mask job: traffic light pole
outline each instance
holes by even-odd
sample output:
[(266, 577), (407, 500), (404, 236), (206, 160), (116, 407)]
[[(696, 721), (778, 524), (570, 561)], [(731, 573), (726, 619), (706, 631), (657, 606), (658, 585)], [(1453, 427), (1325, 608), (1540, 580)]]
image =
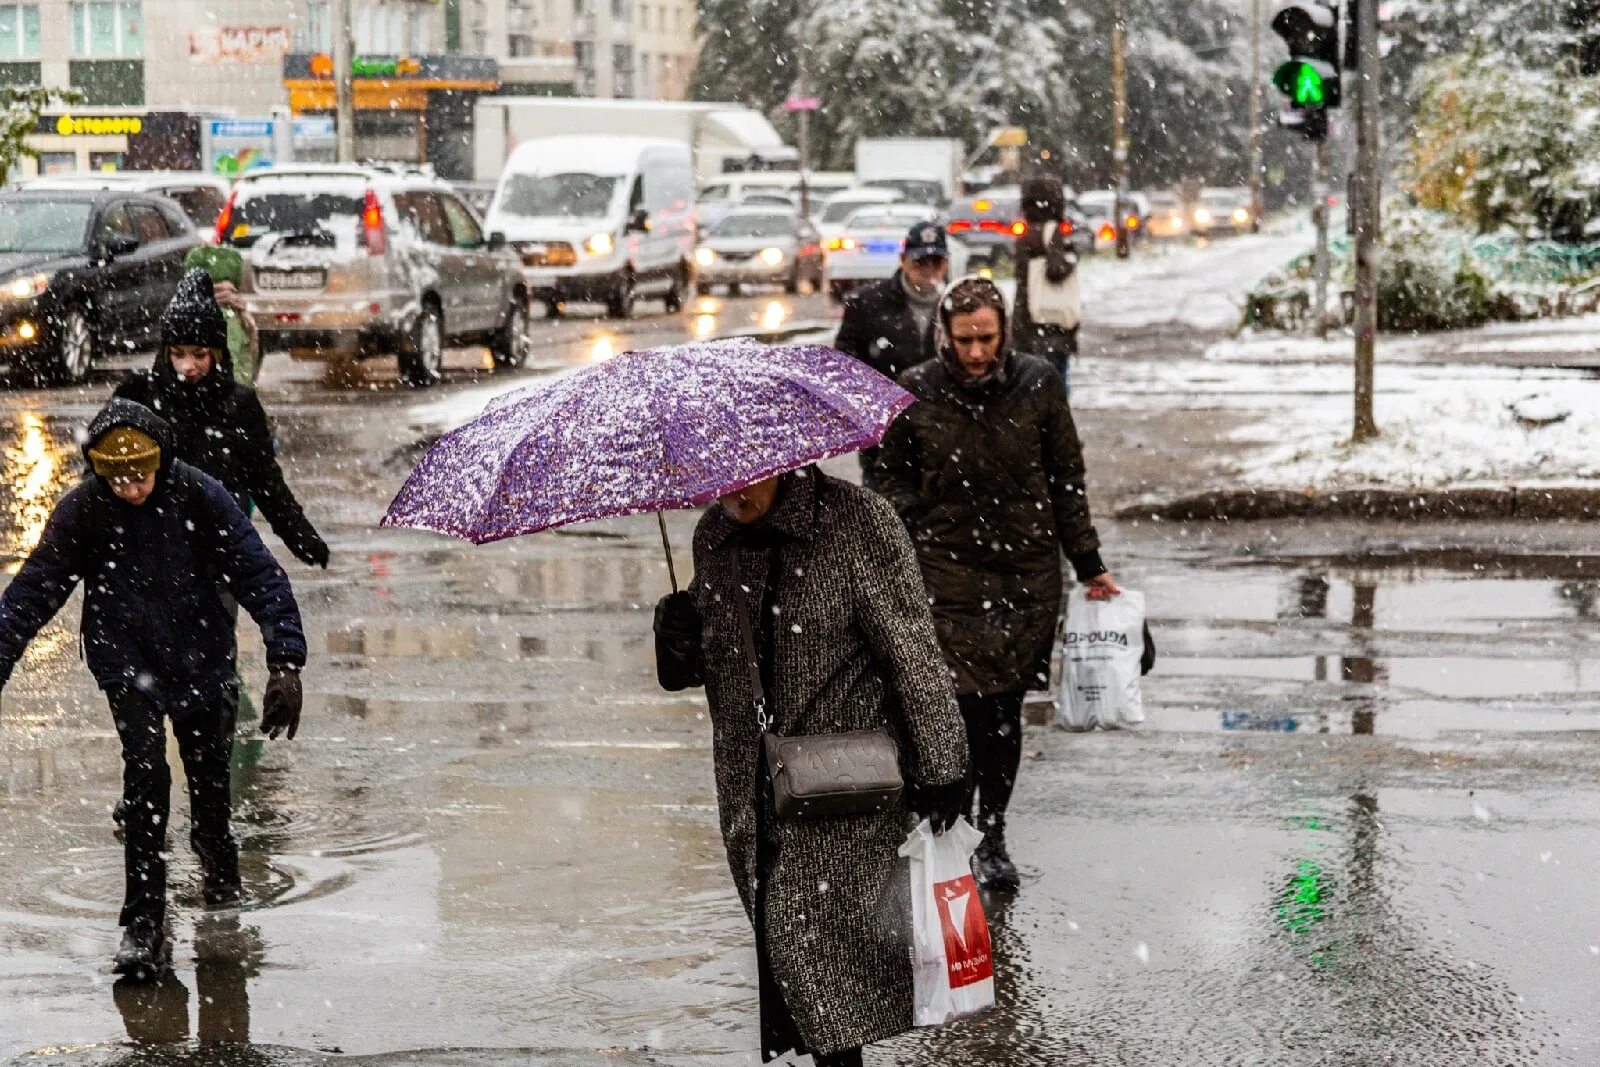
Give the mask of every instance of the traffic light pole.
[(1324, 139), (1313, 142), (1313, 161), (1311, 187), (1312, 217), (1315, 228), (1315, 278), (1313, 311), (1315, 328), (1319, 337), (1325, 337), (1327, 330), (1327, 300), (1330, 269), (1328, 235), (1328, 142)]
[(1373, 408), (1377, 307), (1376, 284), (1381, 191), (1379, 164), (1379, 114), (1380, 70), (1378, 4), (1372, 0), (1356, 4), (1358, 45), (1356, 198), (1350, 209), (1355, 210), (1355, 364), (1353, 442), (1367, 441), (1379, 435)]
[(1112, 120), (1112, 175), (1113, 179), (1116, 245), (1116, 256), (1126, 258), (1130, 252), (1130, 236), (1127, 226), (1128, 158), (1126, 67), (1125, 52), (1126, 29), (1123, 19), (1123, 0), (1113, 0), (1111, 38)]
[(1249, 107), (1250, 123), (1249, 158), (1249, 183), (1252, 220), (1259, 221), (1264, 213), (1263, 180), (1263, 144), (1261, 86), (1262, 81), (1261, 52), (1262, 0), (1252, 0), (1251, 23), (1251, 86)]

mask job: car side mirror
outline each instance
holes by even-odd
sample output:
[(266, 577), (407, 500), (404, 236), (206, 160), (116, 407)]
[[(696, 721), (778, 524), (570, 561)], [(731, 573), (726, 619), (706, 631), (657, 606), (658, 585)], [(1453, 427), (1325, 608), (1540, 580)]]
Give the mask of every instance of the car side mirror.
[(108, 259), (113, 259), (131, 254), (139, 249), (139, 243), (136, 238), (126, 234), (118, 233), (110, 233), (104, 239), (102, 245), (103, 252)]
[(643, 233), (650, 231), (651, 225), (648, 210), (639, 207), (630, 217), (626, 226), (626, 231)]
[(486, 243), (487, 249), (492, 252), (503, 250), (507, 245), (507, 238), (504, 232), (496, 231), (489, 234)]

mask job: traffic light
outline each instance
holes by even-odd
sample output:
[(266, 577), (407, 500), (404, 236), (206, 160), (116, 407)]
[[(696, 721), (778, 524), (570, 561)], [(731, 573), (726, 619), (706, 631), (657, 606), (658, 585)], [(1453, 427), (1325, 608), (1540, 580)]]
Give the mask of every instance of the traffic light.
[(1327, 131), (1326, 110), (1341, 107), (1341, 58), (1338, 7), (1315, 0), (1283, 3), (1272, 18), (1271, 27), (1287, 44), (1290, 58), (1276, 69), (1273, 78), (1274, 85), (1287, 99), (1287, 110), (1280, 124), (1299, 129), (1310, 139), (1325, 139)]

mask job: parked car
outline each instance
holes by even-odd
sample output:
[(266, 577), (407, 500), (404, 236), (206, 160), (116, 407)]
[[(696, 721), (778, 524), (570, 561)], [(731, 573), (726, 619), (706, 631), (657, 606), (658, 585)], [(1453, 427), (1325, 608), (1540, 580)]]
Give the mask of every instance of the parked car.
[(1210, 187), (1202, 190), (1193, 211), (1194, 232), (1200, 236), (1211, 236), (1221, 233), (1259, 232), (1259, 221), (1252, 212), (1250, 190), (1242, 187)]
[(197, 233), (208, 238), (214, 231), (216, 219), (229, 194), (230, 184), (226, 179), (199, 171), (113, 171), (44, 176), (27, 180), (21, 187), (25, 189), (46, 191), (53, 190), (95, 189), (146, 193), (170, 197), (182, 207)]
[(249, 174), (239, 180), (217, 223), (217, 242), (245, 250), (245, 300), (255, 315), (264, 348), (286, 348), (298, 358), (323, 358), (340, 353), (364, 357), (395, 350), (405, 380), (418, 387), (439, 381), (445, 346), (456, 343), (487, 342), (500, 365), (519, 366), (528, 356), (529, 293), (518, 259), (499, 233), (486, 234), (478, 217), (445, 182), (422, 172), (354, 165), (291, 165)]
[[(926, 220), (943, 221), (942, 215), (929, 205), (895, 203), (859, 208), (847, 221), (841, 234), (827, 240), (829, 292), (834, 299), (841, 300), (849, 290), (863, 283), (891, 277), (897, 269), (907, 232), (917, 223)], [(959, 277), (967, 272), (970, 253), (962, 241), (954, 238), (949, 241), (950, 255), (949, 277)]]
[(1181, 198), (1176, 193), (1159, 191), (1145, 194), (1149, 209), (1147, 227), (1150, 237), (1170, 239), (1187, 237), (1191, 231), (1188, 214), (1184, 208)]
[(731, 295), (737, 295), (743, 284), (781, 284), (789, 294), (798, 292), (806, 285), (819, 292), (825, 285), (826, 262), (819, 233), (810, 222), (792, 210), (775, 211), (770, 208), (739, 208), (730, 212), (704, 234), (695, 253), (699, 293), (708, 293), (714, 285), (725, 284)]
[(479, 181), (457, 180), (451, 182), (452, 189), (481, 217), (486, 215), (492, 202), (496, 187), (496, 183), (492, 181)]
[(170, 199), (118, 190), (23, 190), (0, 195), (0, 356), (12, 364), (30, 363), (41, 367), (56, 381), (73, 383), (85, 380), (96, 357), (114, 350), (144, 348), (154, 341), (161, 314), (178, 286), (186, 253), (201, 243), (179, 205)]
[(811, 219), (825, 239), (840, 235), (844, 225), (853, 213), (863, 207), (905, 201), (905, 196), (896, 189), (856, 187), (839, 193), (819, 203), (814, 203)]
[(613, 136), (562, 136), (525, 140), (506, 162), (489, 214), (489, 227), (505, 233), (521, 255), (526, 285), (554, 316), (570, 300), (603, 302), (612, 318), (631, 317), (636, 297), (646, 295), (661, 299), (669, 312), (681, 308), (692, 285), (696, 228), (692, 161), (689, 146), (674, 140)]

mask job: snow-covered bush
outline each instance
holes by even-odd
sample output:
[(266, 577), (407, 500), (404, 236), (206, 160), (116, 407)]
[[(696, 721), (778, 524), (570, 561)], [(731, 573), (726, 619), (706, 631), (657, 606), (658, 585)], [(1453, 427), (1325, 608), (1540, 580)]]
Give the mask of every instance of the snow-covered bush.
[(1468, 249), (1465, 233), (1443, 224), (1439, 215), (1423, 212), (1391, 212), (1385, 220), (1378, 273), (1377, 301), (1379, 328), (1387, 330), (1436, 330), (1479, 325), (1491, 318), (1495, 306), (1492, 284)]

